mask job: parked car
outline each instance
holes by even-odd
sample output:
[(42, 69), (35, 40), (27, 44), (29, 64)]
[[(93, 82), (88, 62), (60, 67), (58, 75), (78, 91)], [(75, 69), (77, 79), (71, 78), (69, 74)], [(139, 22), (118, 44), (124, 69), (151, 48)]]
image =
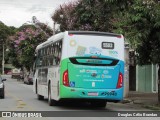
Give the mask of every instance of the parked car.
[(0, 98), (5, 98), (5, 88), (4, 81), (6, 81), (6, 79), (3, 79), (0, 75)]
[(19, 77), (18, 76), (17, 81), (24, 81), (24, 73), (21, 69)]
[(33, 84), (33, 73), (30, 73), (24, 76), (24, 83), (29, 84)]
[(11, 78), (19, 79), (20, 78), (21, 70), (16, 68), (12, 69), (12, 74)]

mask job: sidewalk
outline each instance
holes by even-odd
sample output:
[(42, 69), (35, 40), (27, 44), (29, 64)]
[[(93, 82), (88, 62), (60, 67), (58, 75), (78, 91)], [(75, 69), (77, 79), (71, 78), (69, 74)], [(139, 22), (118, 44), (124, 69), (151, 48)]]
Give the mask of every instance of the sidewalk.
[(160, 110), (160, 106), (158, 106), (158, 93), (144, 93), (140, 92), (130, 91), (128, 97), (124, 98), (125, 99), (121, 102), (124, 104), (127, 103), (138, 104), (142, 106), (143, 107), (154, 110)]

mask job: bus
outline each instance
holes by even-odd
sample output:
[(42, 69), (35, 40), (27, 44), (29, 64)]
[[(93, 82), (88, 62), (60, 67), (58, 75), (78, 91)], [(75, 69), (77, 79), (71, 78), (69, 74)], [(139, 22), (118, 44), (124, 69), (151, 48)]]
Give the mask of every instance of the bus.
[(65, 31), (52, 36), (48, 40), (41, 44), (37, 46), (36, 51), (36, 56), (34, 72), (34, 79), (33, 81), (34, 91), (37, 95), (39, 100), (45, 99), (44, 97), (48, 98), (48, 103), (50, 106), (55, 105), (62, 100), (79, 100), (88, 102), (91, 105), (98, 107), (105, 107), (108, 102), (118, 102), (123, 100), (124, 78), (124, 39), (123, 35), (111, 33), (104, 32), (88, 31)]

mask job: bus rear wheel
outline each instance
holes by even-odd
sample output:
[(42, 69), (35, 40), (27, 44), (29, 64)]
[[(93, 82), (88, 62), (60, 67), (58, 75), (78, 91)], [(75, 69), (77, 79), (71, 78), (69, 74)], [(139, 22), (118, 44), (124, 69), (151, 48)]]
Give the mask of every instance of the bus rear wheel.
[(92, 107), (98, 107), (105, 108), (107, 103), (106, 101), (100, 101), (102, 100), (98, 101), (91, 101), (90, 104)]
[(57, 101), (53, 100), (51, 97), (51, 87), (49, 87), (48, 94), (48, 102), (49, 106), (56, 106), (57, 105)]
[(44, 96), (37, 94), (38, 101), (39, 100), (43, 100), (44, 98)]

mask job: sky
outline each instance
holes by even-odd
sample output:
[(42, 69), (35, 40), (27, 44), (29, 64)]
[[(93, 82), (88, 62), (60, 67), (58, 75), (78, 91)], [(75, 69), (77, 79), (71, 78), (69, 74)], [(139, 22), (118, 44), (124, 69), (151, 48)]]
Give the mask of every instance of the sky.
[(51, 18), (51, 17), (55, 10), (56, 9), (61, 5), (59, 4), (67, 3), (75, 0), (0, 0), (0, 21), (2, 21), (5, 25), (10, 26), (20, 27), (23, 24), (27, 22), (32, 20), (32, 16), (36, 16), (37, 19), (41, 22), (46, 23), (51, 27), (53, 26), (53, 22)]

